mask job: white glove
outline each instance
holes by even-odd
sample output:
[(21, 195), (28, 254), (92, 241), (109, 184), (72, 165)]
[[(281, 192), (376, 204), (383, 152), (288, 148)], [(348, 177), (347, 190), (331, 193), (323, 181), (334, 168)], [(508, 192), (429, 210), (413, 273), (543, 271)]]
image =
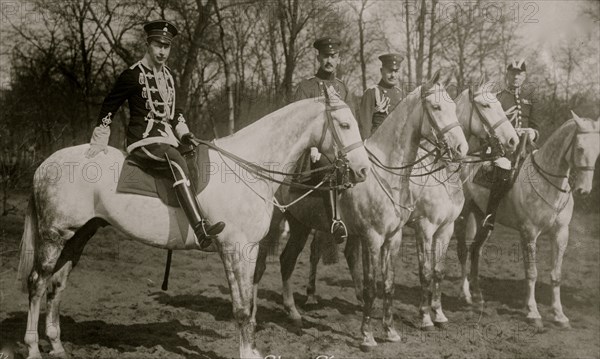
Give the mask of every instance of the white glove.
[(519, 137), (523, 134), (526, 133), (529, 137), (531, 141), (535, 141), (539, 136), (539, 132), (537, 130), (530, 128), (518, 128), (520, 129), (516, 129), (516, 131)]
[(310, 155), (311, 161), (312, 163), (316, 163), (321, 157), (321, 153), (319, 152), (317, 147), (311, 147), (310, 150)]
[(96, 144), (92, 143), (91, 145), (90, 143), (90, 148), (87, 150), (85, 154), (86, 158), (92, 158), (96, 156), (98, 154), (102, 152), (106, 154), (108, 153), (108, 149), (106, 145)]

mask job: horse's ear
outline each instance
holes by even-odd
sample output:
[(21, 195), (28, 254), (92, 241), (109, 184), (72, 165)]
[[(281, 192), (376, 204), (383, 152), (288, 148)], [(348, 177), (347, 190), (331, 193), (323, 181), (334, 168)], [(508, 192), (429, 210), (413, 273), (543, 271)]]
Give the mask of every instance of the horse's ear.
[(454, 79), (454, 75), (455, 71), (454, 67), (451, 67), (449, 70), (445, 71), (444, 78), (442, 82), (445, 89), (446, 88), (451, 84), (451, 83)]
[(433, 76), (424, 83), (421, 87), (421, 91), (423, 94), (426, 90), (427, 91), (433, 87), (439, 81), (440, 77), (440, 69), (438, 69), (433, 75)]
[(478, 82), (478, 83), (477, 87), (480, 88), (486, 83), (487, 79), (486, 80), (486, 75), (484, 74), (483, 73)]
[(438, 69), (433, 75), (429, 81), (431, 84), (432, 85), (438, 83), (439, 83), (441, 71), (441, 69)]
[(573, 110), (570, 110), (573, 120), (574, 120), (579, 128), (582, 128), (584, 126), (583, 121)]

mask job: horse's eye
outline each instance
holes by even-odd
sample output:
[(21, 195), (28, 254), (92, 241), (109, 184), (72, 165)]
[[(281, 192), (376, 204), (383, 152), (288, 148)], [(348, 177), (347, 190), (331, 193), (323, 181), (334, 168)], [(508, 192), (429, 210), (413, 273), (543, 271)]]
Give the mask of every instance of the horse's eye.
[(432, 109), (437, 110), (441, 110), (441, 106), (437, 104), (433, 105), (432, 104)]
[(342, 122), (341, 124), (340, 122), (340, 128), (345, 129), (350, 129), (350, 124), (346, 122)]
[(490, 108), (490, 104), (489, 103), (485, 103), (481, 105), (483, 106), (482, 107), (486, 108)]

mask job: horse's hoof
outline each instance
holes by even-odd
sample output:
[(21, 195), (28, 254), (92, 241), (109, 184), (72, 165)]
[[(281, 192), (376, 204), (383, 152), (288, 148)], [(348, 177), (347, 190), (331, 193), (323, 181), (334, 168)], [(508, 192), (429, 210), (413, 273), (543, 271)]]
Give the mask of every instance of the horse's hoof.
[(555, 321), (554, 324), (560, 328), (563, 329), (572, 329), (572, 328), (569, 321), (568, 320), (566, 321)]
[(291, 324), (296, 328), (302, 328), (303, 326), (303, 322), (302, 318), (290, 318)]
[(374, 339), (372, 334), (368, 333), (363, 339), (363, 341), (360, 345), (360, 350), (363, 352), (370, 352), (376, 348), (377, 344), (377, 343)]
[(304, 304), (306, 306), (313, 306), (318, 305), (318, 302), (316, 298), (312, 296), (309, 296)]
[(401, 337), (395, 330), (389, 331), (385, 339), (388, 342), (397, 342), (401, 341), (402, 338)]
[(375, 349), (377, 345), (361, 343), (360, 348), (361, 351), (366, 353), (371, 352)]
[(432, 325), (429, 325), (425, 326), (421, 326), (421, 330), (425, 332), (429, 332), (434, 331), (435, 327)]
[(70, 359), (70, 355), (65, 352), (67, 351), (55, 351), (53, 350), (49, 352), (49, 355), (54, 358), (65, 359)]
[(531, 325), (538, 331), (536, 332), (541, 332), (545, 329), (544, 328), (543, 322), (541, 318), (527, 318), (528, 321), (530, 325)]
[(447, 329), (448, 325), (448, 322), (446, 321), (444, 322), (434, 322), (435, 327), (436, 327), (441, 330), (443, 330)]

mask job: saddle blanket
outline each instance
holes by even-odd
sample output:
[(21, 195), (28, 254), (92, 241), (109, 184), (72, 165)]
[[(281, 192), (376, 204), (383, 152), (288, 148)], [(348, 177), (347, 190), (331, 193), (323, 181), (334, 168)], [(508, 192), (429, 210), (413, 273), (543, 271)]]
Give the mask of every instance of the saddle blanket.
[[(180, 207), (180, 205), (173, 187), (174, 180), (170, 169), (166, 163), (154, 162), (150, 164), (139, 160), (135, 157), (130, 155), (124, 161), (117, 185), (117, 192), (135, 194), (158, 198), (166, 205), (174, 207)], [(190, 181), (197, 195), (207, 186), (210, 179), (210, 167), (208, 150), (208, 146), (197, 146), (192, 155), (185, 155), (190, 173)]]

